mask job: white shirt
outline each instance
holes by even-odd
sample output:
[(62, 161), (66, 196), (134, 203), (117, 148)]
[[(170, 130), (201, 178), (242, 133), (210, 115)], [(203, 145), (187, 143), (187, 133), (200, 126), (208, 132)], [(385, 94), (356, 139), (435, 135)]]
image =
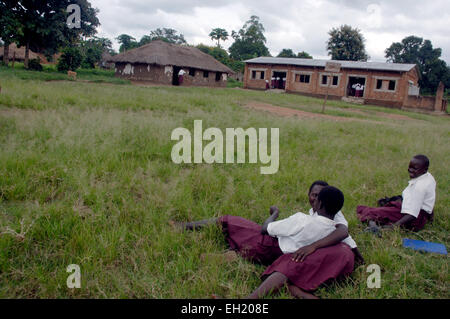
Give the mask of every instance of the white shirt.
[(277, 237), (280, 249), (285, 253), (292, 253), (303, 247), (313, 243), (325, 237), (335, 230), (336, 221), (318, 215), (312, 216), (299, 212), (285, 219), (269, 223), (267, 230), (270, 236)]
[[(348, 223), (346, 219), (341, 211), (340, 211), (335, 215), (334, 220), (336, 223), (337, 224), (342, 224), (346, 226), (348, 229)], [(357, 245), (356, 243), (350, 235), (349, 235), (341, 242), (345, 243), (351, 247), (352, 249), (357, 247)], [(312, 207), (309, 211), (310, 216), (317, 215), (317, 213), (313, 211)]]
[(420, 176), (409, 181), (409, 185), (405, 189), (402, 194), (403, 199), (402, 204), (402, 208), (401, 213), (411, 215), (417, 218), (421, 210), (423, 210), (430, 214), (432, 213), (434, 206), (435, 202), (435, 198), (436, 182), (434, 178), (429, 172)]
[(184, 75), (186, 72), (182, 69), (181, 69), (178, 74), (179, 75)]

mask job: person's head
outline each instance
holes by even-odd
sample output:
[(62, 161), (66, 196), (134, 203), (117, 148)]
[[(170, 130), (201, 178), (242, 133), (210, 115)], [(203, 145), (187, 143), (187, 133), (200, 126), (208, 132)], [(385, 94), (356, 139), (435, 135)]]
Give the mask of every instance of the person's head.
[(327, 217), (334, 218), (337, 212), (339, 212), (343, 206), (344, 202), (344, 196), (342, 192), (338, 188), (330, 186), (323, 187), (313, 205), (313, 209), (320, 214), (325, 213)]
[(408, 171), (410, 178), (416, 178), (426, 173), (427, 173), (429, 166), (429, 159), (424, 155), (415, 155), (411, 160), (409, 164)]
[(328, 186), (328, 183), (324, 181), (318, 180), (314, 182), (310, 186), (308, 194), (310, 205), (313, 206), (313, 204), (319, 193), (322, 189), (323, 187)]

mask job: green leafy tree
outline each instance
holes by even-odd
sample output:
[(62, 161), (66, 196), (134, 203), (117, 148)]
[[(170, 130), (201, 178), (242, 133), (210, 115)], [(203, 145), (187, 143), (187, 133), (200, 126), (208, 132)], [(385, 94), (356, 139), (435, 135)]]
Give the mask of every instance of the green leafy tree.
[(139, 45), (135, 38), (129, 35), (125, 34), (120, 34), (116, 39), (119, 43), (120, 45), (119, 52), (124, 52), (134, 48), (138, 47)]
[(72, 47), (68, 47), (63, 50), (57, 66), (58, 71), (62, 72), (73, 71), (80, 67), (83, 59), (83, 56), (81, 51), (79, 47), (74, 46)]
[[(77, 43), (82, 37), (93, 36), (96, 32), (96, 27), (100, 24), (97, 16), (98, 10), (91, 7), (91, 4), (86, 0), (56, 0), (50, 1), (28, 0), (20, 0), (18, 7), (18, 14), (22, 32), (18, 38), (17, 41), (20, 46), (25, 46), (25, 67), (28, 67), (29, 55), (29, 49), (39, 52), (52, 53), (56, 52), (59, 47)], [(67, 25), (67, 19), (71, 13), (66, 11), (69, 4), (76, 4), (80, 6), (81, 19), (80, 28), (69, 28)]]
[(369, 57), (366, 52), (365, 47), (365, 40), (359, 29), (355, 27), (355, 29), (348, 25), (342, 25), (338, 28), (334, 28), (329, 31), (330, 38), (327, 42), (326, 48), (328, 51), (328, 55), (330, 55), (333, 60), (362, 61), (367, 61)]
[(0, 37), (3, 41), (4, 49), (3, 63), (8, 66), (9, 60), (9, 45), (15, 41), (21, 34), (21, 25), (19, 19), (18, 10), (19, 10), (17, 1), (6, 0), (6, 1), (0, 0), (0, 13), (1, 11), (0, 20)]
[(264, 34), (265, 29), (257, 16), (251, 16), (251, 17), (238, 32), (232, 30), (232, 36), (235, 42), (229, 47), (230, 57), (233, 59), (239, 61), (261, 56), (270, 56), (270, 53), (268, 49), (265, 45), (266, 41)]
[(159, 28), (150, 32), (150, 37), (151, 41), (160, 40), (170, 43), (177, 44), (187, 44), (183, 34), (178, 34), (178, 31), (170, 28)]
[(100, 38), (95, 37), (81, 42), (80, 46), (83, 57), (82, 66), (85, 68), (95, 68), (95, 65), (101, 61), (102, 55), (105, 52), (111, 53), (112, 49), (112, 43), (109, 39), (105, 38)]
[(212, 56), (217, 60), (223, 64), (227, 66), (236, 72), (243, 72), (244, 68), (244, 63), (240, 62), (241, 61), (236, 61), (230, 57), (227, 51), (219, 47), (213, 47), (202, 44), (200, 44), (195, 47), (197, 48), (203, 52)]
[(214, 28), (209, 35), (209, 37), (213, 40), (217, 40), (217, 47), (220, 47), (220, 40), (225, 41), (227, 40), (229, 36), (228, 32), (224, 29), (220, 28)]
[(404, 38), (401, 42), (392, 43), (390, 47), (385, 50), (385, 56), (388, 62), (399, 63), (408, 63), (415, 64), (418, 66), (420, 77), (419, 84), (423, 92), (428, 93), (433, 93), (435, 92), (440, 81), (443, 81), (446, 87), (450, 87), (450, 71), (445, 61), (440, 59), (442, 52), (441, 48), (433, 48), (431, 41), (415, 36), (409, 36)]
[(308, 53), (304, 51), (302, 51), (298, 53), (297, 56), (298, 58), (313, 59), (313, 57)]
[(282, 49), (282, 50), (278, 55), (277, 57), (296, 58), (297, 57), (293, 51), (292, 49)]

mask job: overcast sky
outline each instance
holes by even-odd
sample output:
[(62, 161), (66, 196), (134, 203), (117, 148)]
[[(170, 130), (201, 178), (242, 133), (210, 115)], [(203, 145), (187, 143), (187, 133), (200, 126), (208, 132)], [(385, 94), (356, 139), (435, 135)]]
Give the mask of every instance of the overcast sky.
[[(165, 0), (90, 0), (92, 6), (100, 10), (99, 17), (101, 24), (98, 30), (98, 36), (111, 38), (117, 51), (119, 46), (114, 38), (123, 33), (131, 35), (139, 41), (142, 36), (157, 28), (172, 28), (182, 33), (189, 44), (216, 44), (208, 36), (212, 29), (218, 27), (226, 29), (231, 36), (231, 30), (238, 31), (252, 15), (258, 16), (265, 29), (266, 45), (274, 57), (284, 48), (292, 48), (294, 52), (305, 51), (319, 59), (328, 59), (325, 44), (329, 37), (328, 32), (331, 28), (346, 24), (359, 28), (366, 40), (366, 49), (370, 57), (370, 61), (385, 61), (384, 50), (394, 42), (400, 42), (405, 36), (414, 35), (431, 40), (433, 46), (442, 48), (442, 59), (450, 65), (450, 1), (446, 0), (421, 1), (413, 0), (302, 0), (295, 1), (275, 0)], [(221, 45), (226, 49), (232, 44), (234, 39), (230, 39)]]

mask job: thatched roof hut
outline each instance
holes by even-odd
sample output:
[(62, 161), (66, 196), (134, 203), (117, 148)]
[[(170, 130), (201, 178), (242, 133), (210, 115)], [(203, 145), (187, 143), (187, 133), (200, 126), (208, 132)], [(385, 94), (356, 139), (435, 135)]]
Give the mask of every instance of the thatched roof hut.
[[(227, 75), (235, 73), (232, 70), (215, 59), (211, 56), (193, 47), (176, 45), (157, 40), (138, 48), (130, 50), (112, 57), (108, 59), (108, 62), (114, 62), (116, 67), (116, 75), (134, 80), (138, 80), (151, 81), (165, 84), (184, 85), (217, 86), (226, 86)], [(182, 68), (186, 74), (183, 80), (178, 81), (178, 74)], [(210, 72), (216, 75), (210, 77)]]
[[(24, 61), (25, 59), (25, 47), (17, 47), (16, 43), (11, 43), (9, 47), (9, 59), (12, 60), (15, 53), (15, 60), (18, 61)], [(39, 56), (34, 52), (30, 50), (29, 51), (29, 59), (35, 59)], [(0, 47), (0, 59), (3, 59), (4, 53), (4, 46)]]

